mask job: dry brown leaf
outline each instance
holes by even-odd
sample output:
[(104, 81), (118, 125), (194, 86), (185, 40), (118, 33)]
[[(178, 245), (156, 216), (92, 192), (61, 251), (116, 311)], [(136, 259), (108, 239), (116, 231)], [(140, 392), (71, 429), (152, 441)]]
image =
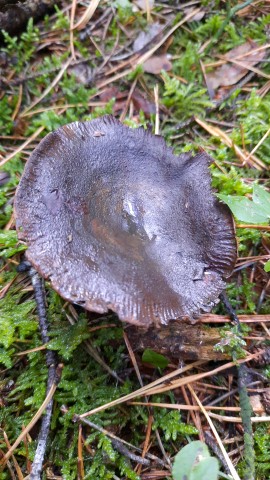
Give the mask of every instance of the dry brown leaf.
[(135, 108), (135, 111), (139, 111), (142, 110), (146, 116), (151, 116), (149, 115), (155, 113), (155, 104), (146, 98), (145, 99), (145, 95), (138, 89), (135, 89), (132, 96), (132, 100)]
[(122, 112), (126, 105), (128, 95), (128, 91), (119, 91), (119, 90), (116, 86), (113, 86), (106, 88), (99, 96), (101, 100), (107, 102), (113, 98), (115, 99), (115, 102), (113, 106), (113, 114), (115, 115), (120, 113), (118, 112)]
[(257, 414), (264, 415), (266, 414), (265, 409), (262, 403), (262, 395), (260, 394), (252, 394), (254, 395), (250, 396), (250, 402), (252, 409), (255, 413), (255, 410)]
[(150, 25), (147, 31), (141, 31), (138, 36), (135, 40), (133, 44), (133, 51), (136, 52), (140, 51), (143, 47), (147, 45), (154, 37), (160, 33), (163, 27), (160, 23), (155, 22), (155, 23), (150, 24)]
[(149, 7), (149, 9), (153, 9), (154, 5), (154, 0), (137, 0), (134, 2), (141, 10), (146, 11)]
[(87, 62), (83, 62), (85, 63), (81, 63), (73, 65), (68, 68), (68, 72), (74, 75), (78, 83), (80, 83), (84, 85), (89, 85), (93, 78), (93, 69), (89, 66)]
[[(188, 23), (195, 21), (200, 21), (205, 15), (205, 11), (203, 10), (199, 10), (189, 21), (188, 19)], [(191, 7), (184, 10), (185, 15), (191, 14), (193, 10), (196, 10), (192, 7)]]
[(158, 74), (163, 70), (168, 71), (172, 69), (172, 64), (168, 58), (168, 54), (162, 54), (160, 55), (154, 55), (144, 62), (143, 67), (145, 72), (153, 74)]
[(233, 49), (224, 56), (225, 60), (241, 61), (241, 66), (229, 62), (217, 68), (212, 72), (206, 74), (207, 84), (210, 89), (215, 90), (221, 86), (228, 86), (236, 84), (244, 76), (248, 73), (250, 67), (254, 66), (264, 58), (265, 54), (265, 50), (257, 50), (259, 46), (253, 41), (249, 41)]
[[(115, 85), (104, 90), (100, 95), (100, 99), (105, 102), (109, 101), (114, 97), (116, 101), (113, 107), (114, 114), (118, 113), (125, 107), (128, 95), (128, 91), (120, 91)], [(151, 114), (155, 113), (155, 104), (151, 100), (146, 98), (145, 94), (140, 90), (137, 87), (132, 94), (131, 99), (133, 103), (134, 107), (134, 111), (139, 113), (141, 109), (148, 118)]]
[(127, 94), (126, 92), (120, 92), (118, 88), (115, 86), (110, 86), (100, 92), (99, 97), (101, 101), (107, 102), (113, 98), (114, 97), (118, 99), (119, 98), (126, 98)]

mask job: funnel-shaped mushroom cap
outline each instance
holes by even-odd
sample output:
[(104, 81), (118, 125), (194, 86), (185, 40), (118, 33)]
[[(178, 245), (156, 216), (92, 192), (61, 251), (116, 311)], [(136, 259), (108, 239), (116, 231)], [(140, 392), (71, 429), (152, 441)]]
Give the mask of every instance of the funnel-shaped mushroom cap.
[(112, 309), (124, 321), (146, 326), (152, 323), (165, 324), (171, 319), (186, 317), (193, 318), (203, 311), (210, 310), (224, 286), (224, 278), (230, 275), (236, 259), (236, 244), (232, 217), (226, 206), (220, 204), (213, 194), (208, 166), (212, 160), (206, 153), (200, 153), (193, 157), (189, 152), (176, 157), (161, 137), (153, 135), (141, 128), (132, 130), (110, 116), (83, 123), (76, 122), (60, 128), (43, 139), (29, 159), (16, 194), (15, 204), (16, 220), (20, 238), (28, 243), (27, 257), (40, 274), (51, 281), (53, 287), (61, 296), (90, 310), (102, 313)]

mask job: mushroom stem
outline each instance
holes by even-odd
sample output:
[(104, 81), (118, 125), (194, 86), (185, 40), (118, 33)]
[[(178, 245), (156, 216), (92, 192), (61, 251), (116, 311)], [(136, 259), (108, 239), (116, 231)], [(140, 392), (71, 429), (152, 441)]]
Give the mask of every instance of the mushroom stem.
[[(40, 431), (38, 437), (38, 441), (34, 459), (30, 476), (30, 480), (40, 480), (42, 477), (42, 469), (44, 457), (46, 449), (49, 432), (52, 413), (53, 399), (51, 399), (46, 408), (42, 419)], [(49, 340), (49, 334), (48, 336), (49, 328), (46, 312), (45, 295), (43, 280), (39, 276), (37, 272), (34, 268), (30, 268), (30, 274), (34, 291), (35, 298), (37, 306), (37, 310), (42, 341), (43, 344), (47, 344)], [(52, 350), (46, 349), (46, 362), (48, 369), (47, 389), (46, 393), (47, 395), (55, 380), (56, 374), (56, 369), (57, 361), (55, 353)]]

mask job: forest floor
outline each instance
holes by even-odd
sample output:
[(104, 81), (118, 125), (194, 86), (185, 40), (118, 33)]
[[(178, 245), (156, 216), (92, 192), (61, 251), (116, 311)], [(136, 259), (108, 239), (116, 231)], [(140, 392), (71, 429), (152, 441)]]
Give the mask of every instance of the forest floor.
[[(55, 351), (62, 370), (60, 382), (53, 390), (53, 409), (43, 469), (43, 478), (71, 480), (76, 479), (154, 480), (161, 479), (218, 479), (213, 466), (203, 477), (201, 459), (197, 456), (195, 440), (205, 441), (212, 457), (219, 458), (218, 478), (268, 480), (270, 476), (270, 394), (269, 386), (270, 295), (270, 198), (269, 194), (270, 136), (270, 5), (268, 1), (186, 1), (125, 0), (81, 2), (63, 2), (42, 20), (29, 22), (16, 37), (3, 33), (0, 56), (0, 258), (0, 423), (0, 479), (28, 479), (36, 450), (41, 419), (27, 427), (42, 405), (40, 415), (44, 413), (48, 371), (44, 353), (47, 348)], [(46, 283), (47, 312), (50, 324), (50, 340), (44, 347), (40, 337), (32, 285), (28, 274), (17, 270), (26, 247), (17, 237), (13, 212), (14, 195), (27, 159), (45, 135), (67, 123), (93, 119), (111, 113), (130, 127), (142, 126), (162, 135), (176, 154), (203, 149), (214, 158), (210, 168), (213, 187), (234, 212), (238, 245), (238, 260), (227, 286), (227, 294), (241, 321), (242, 329), (230, 322), (222, 302), (200, 321), (205, 331), (214, 332), (221, 338), (218, 343), (219, 361), (200, 357), (200, 353), (189, 358), (159, 356), (151, 349), (140, 351), (129, 342), (128, 335), (115, 315), (91, 315), (65, 301)], [(196, 449), (186, 451), (185, 459), (191, 462), (190, 471), (172, 470), (175, 455), (187, 444)], [(90, 410), (90, 416), (79, 417)]]

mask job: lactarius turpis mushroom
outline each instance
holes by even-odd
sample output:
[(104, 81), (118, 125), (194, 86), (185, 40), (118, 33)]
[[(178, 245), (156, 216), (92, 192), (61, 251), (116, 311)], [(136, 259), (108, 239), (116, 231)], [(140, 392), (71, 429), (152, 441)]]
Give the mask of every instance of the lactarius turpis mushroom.
[(153, 135), (142, 128), (130, 129), (110, 115), (87, 122), (75, 122), (62, 127), (44, 138), (28, 160), (16, 194), (15, 203), (16, 223), (19, 237), (28, 244), (26, 257), (42, 276), (50, 281), (54, 289), (67, 300), (82, 305), (85, 309), (102, 313), (112, 310), (124, 321), (143, 326), (166, 324), (172, 319), (193, 318), (212, 308), (225, 285), (225, 279), (231, 274), (236, 258), (236, 243), (232, 217), (227, 207), (217, 200), (212, 190), (208, 167), (212, 160), (206, 153), (174, 155), (162, 137)]

